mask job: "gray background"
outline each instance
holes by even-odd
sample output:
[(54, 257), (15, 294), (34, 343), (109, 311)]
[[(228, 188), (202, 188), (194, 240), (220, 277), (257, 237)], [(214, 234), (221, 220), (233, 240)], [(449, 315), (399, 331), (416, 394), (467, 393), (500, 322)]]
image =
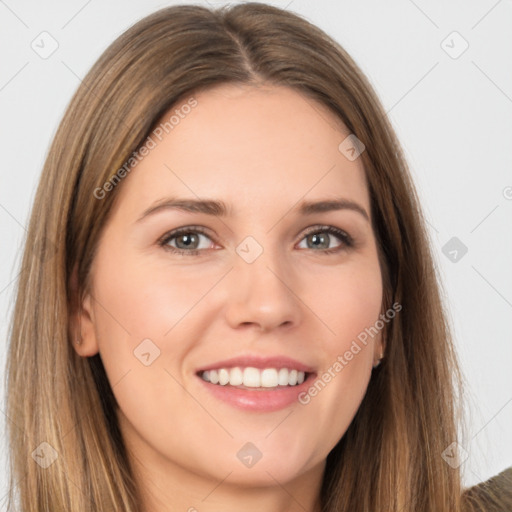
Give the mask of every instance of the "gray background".
[[(429, 2), (423, 0), (363, 1), (359, 2), (289, 0), (268, 2), (303, 15), (331, 35), (352, 55), (374, 86), (403, 145), (424, 208), (467, 385), (469, 435), (462, 445), (468, 456), (462, 466), (466, 486), (477, 483), (512, 465), (512, 444), (509, 437), (512, 425), (512, 234), (511, 225), (512, 201), (512, 31), (512, 2), (508, 0)], [(107, 45), (138, 19), (173, 2), (132, 0), (101, 2), (97, 0), (50, 1), (46, 2), (0, 0), (0, 31), (2, 64), (0, 68), (1, 155), (0, 178), (0, 305), (2, 322), (0, 329), (0, 362), (3, 376), (6, 356), (8, 324), (11, 314), (27, 220), (46, 152), (65, 107), (82, 78)], [(5, 472), (0, 469), (0, 507), (6, 491)], [(2, 443), (2, 465), (6, 464), (5, 426), (0, 427)], [(49, 56), (40, 53), (51, 50), (54, 43), (59, 47)], [(2, 401), (0, 419), (7, 422)], [(212, 0), (200, 5), (222, 5)], [(468, 249), (462, 256), (461, 243)], [(3, 377), (0, 392), (4, 394)]]

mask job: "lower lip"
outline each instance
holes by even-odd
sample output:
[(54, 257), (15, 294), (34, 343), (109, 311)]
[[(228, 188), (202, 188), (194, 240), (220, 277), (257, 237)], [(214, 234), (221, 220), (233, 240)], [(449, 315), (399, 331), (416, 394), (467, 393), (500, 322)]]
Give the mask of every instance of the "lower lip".
[(269, 412), (281, 410), (295, 403), (298, 403), (298, 395), (303, 392), (309, 387), (311, 382), (316, 377), (313, 373), (308, 375), (304, 382), (299, 385), (270, 389), (259, 388), (249, 389), (243, 389), (227, 385), (223, 386), (207, 382), (198, 375), (198, 378), (206, 388), (210, 392), (217, 398), (234, 407), (244, 410), (263, 412)]

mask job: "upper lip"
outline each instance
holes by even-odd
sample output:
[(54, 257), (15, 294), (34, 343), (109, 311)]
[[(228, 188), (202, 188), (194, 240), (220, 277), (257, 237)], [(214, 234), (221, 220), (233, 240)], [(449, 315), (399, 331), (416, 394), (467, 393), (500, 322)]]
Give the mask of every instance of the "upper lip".
[(261, 369), (270, 368), (280, 369), (282, 368), (295, 369), (307, 373), (311, 373), (314, 371), (313, 367), (309, 366), (289, 357), (283, 356), (269, 356), (244, 355), (216, 362), (203, 366), (197, 370), (197, 374), (207, 370), (237, 367), (252, 367)]

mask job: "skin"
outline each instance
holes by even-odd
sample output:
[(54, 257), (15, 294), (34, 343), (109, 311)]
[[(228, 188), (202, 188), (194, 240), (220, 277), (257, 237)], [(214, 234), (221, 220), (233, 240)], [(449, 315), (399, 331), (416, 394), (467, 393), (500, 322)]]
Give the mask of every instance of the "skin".
[[(327, 455), (347, 430), (365, 394), (373, 366), (384, 351), (380, 332), (306, 406), (297, 402), (284, 410), (260, 413), (240, 410), (213, 397), (194, 373), (199, 367), (242, 354), (286, 355), (314, 367), (319, 376), (349, 349), (353, 340), (380, 317), (383, 290), (375, 237), (370, 222), (357, 212), (348, 209), (301, 216), (295, 211), (299, 202), (342, 197), (358, 203), (370, 215), (370, 201), (361, 158), (350, 162), (337, 148), (350, 131), (323, 106), (288, 88), (222, 85), (195, 95), (198, 105), (140, 162), (121, 184), (115, 206), (103, 232), (91, 271), (92, 285), (82, 305), (81, 326), (82, 343), (74, 347), (83, 358), (100, 353), (118, 405), (121, 429), (144, 494), (144, 510), (154, 512), (173, 510), (276, 511), (319, 510), (319, 494)], [(230, 207), (227, 218), (165, 209), (136, 222), (143, 212), (157, 201), (169, 196), (220, 199)], [(158, 245), (159, 238), (175, 228), (197, 225), (205, 227), (208, 235), (199, 235), (199, 255), (177, 255)], [(304, 232), (309, 226), (328, 225), (344, 230), (357, 242), (353, 248), (319, 228), (327, 239), (319, 249)], [(148, 337), (160, 349), (160, 356), (147, 367), (134, 356), (134, 349)], [(263, 248), (263, 253), (250, 265), (234, 249), (249, 235)], [(246, 442), (254, 443), (263, 456), (251, 469), (243, 465), (235, 455)], [(341, 247), (341, 251), (326, 255), (321, 249)], [(167, 243), (173, 247), (184, 241), (178, 236)]]

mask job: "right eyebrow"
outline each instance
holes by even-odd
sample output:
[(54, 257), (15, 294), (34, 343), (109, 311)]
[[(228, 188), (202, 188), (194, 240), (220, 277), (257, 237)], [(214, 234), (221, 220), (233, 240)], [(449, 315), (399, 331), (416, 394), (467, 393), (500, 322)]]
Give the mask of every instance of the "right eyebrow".
[(146, 209), (136, 222), (140, 222), (147, 217), (160, 211), (170, 209), (175, 209), (191, 213), (201, 213), (209, 215), (223, 217), (227, 216), (228, 209), (226, 204), (222, 201), (205, 199), (189, 199), (165, 198), (154, 203), (153, 205)]

